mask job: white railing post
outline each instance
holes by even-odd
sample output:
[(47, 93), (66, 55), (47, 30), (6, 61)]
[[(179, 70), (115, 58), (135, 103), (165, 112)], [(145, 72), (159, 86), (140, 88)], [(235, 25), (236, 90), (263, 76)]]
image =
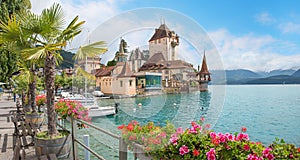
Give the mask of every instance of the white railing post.
[[(83, 139), (84, 143), (87, 147), (91, 147), (89, 145), (89, 135), (83, 135)], [(86, 149), (84, 149), (84, 156), (85, 160), (90, 160), (90, 152)]]

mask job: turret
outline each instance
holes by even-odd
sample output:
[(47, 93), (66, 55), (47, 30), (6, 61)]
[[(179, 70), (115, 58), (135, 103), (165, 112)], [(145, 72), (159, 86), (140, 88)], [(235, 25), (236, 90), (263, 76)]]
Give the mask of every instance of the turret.
[(197, 73), (199, 80), (198, 79), (199, 84), (199, 88), (200, 92), (207, 92), (208, 90), (208, 82), (211, 81), (210, 72), (209, 73), (206, 60), (205, 51), (204, 54), (202, 62), (201, 70)]

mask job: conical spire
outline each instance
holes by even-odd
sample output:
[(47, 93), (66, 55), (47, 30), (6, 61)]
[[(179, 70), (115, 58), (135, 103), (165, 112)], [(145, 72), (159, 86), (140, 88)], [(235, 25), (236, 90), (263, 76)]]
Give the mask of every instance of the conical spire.
[(119, 55), (123, 55), (124, 53), (124, 48), (122, 40), (123, 40), (122, 37), (119, 45)]
[(199, 73), (200, 74), (210, 74), (208, 70), (207, 64), (206, 61), (205, 50), (204, 52), (204, 56), (203, 57), (201, 69)]

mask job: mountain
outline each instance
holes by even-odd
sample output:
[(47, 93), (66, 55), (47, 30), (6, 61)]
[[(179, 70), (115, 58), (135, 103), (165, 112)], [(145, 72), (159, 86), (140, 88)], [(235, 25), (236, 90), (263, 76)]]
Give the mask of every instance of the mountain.
[(70, 68), (70, 67), (74, 68), (74, 63), (73, 56), (74, 58), (74, 53), (63, 50), (60, 51), (62, 58), (63, 56), (63, 59), (62, 64), (61, 62), (57, 68), (62, 69), (66, 68)]
[(300, 84), (300, 75), (299, 77), (295, 77), (287, 75), (278, 75), (276, 76), (272, 76), (264, 78), (254, 79), (256, 80), (251, 80), (245, 83), (246, 84)]
[(291, 75), (294, 77), (300, 77), (300, 69), (298, 70)]
[(261, 78), (262, 76), (259, 74), (249, 70), (242, 69), (238, 69), (236, 70), (227, 70), (225, 71), (226, 75), (226, 78), (227, 84), (243, 84), (250, 80), (257, 79), (257, 78)]
[(241, 69), (237, 69), (235, 70), (227, 70), (223, 71), (217, 70), (212, 70), (211, 73), (212, 81), (213, 79), (212, 84), (225, 84), (223, 83), (230, 84), (300, 84), (300, 69), (296, 71), (291, 69), (287, 70), (275, 70), (268, 72), (254, 72), (249, 70)]
[(267, 77), (281, 75), (291, 75), (296, 71), (292, 69), (288, 69), (284, 70), (279, 69), (277, 70), (273, 70), (269, 72), (259, 72), (257, 73), (263, 76), (263, 77)]

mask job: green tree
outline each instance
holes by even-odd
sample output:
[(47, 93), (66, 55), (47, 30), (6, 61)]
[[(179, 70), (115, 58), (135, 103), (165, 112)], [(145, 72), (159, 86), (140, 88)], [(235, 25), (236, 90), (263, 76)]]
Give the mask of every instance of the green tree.
[[(13, 45), (13, 48), (18, 48), (24, 42), (23, 37), (29, 37), (30, 44), (35, 44), (34, 46), (30, 46), (26, 49), (21, 49), (27, 59), (36, 62), (43, 59), (44, 63), (45, 86), (47, 94), (46, 96), (47, 102), (48, 128), (48, 135), (52, 138), (57, 135), (56, 122), (56, 115), (54, 105), (54, 94), (55, 84), (54, 86), (56, 72), (55, 68), (58, 60), (62, 59), (59, 52), (70, 41), (81, 32), (81, 27), (84, 21), (78, 22), (78, 16), (73, 19), (65, 28), (64, 25), (64, 17), (61, 6), (57, 4), (53, 4), (49, 9), (44, 9), (40, 15), (36, 15), (32, 13), (27, 16), (23, 16), (16, 20), (9, 20), (7, 24), (1, 23), (0, 28), (7, 30), (0, 34), (0, 43), (7, 44), (7, 46)], [(75, 56), (76, 59), (83, 59), (87, 57), (93, 57), (98, 54), (106, 52), (107, 50), (104, 46), (105, 42), (101, 41), (102, 42), (96, 42), (79, 48)]]
[[(11, 77), (13, 72), (17, 71), (18, 67), (17, 68), (17, 63), (19, 56), (18, 54), (9, 52), (6, 48), (1, 45), (0, 46), (0, 81), (3, 82), (8, 82), (10, 77)], [(8, 20), (13, 14), (18, 13), (22, 13), (28, 11), (31, 7), (31, 5), (30, 0), (21, 0), (23, 1), (17, 0), (2, 0), (4, 1), (0, 1), (0, 20), (3, 22), (7, 23)], [(1, 33), (1, 28), (0, 31)]]

